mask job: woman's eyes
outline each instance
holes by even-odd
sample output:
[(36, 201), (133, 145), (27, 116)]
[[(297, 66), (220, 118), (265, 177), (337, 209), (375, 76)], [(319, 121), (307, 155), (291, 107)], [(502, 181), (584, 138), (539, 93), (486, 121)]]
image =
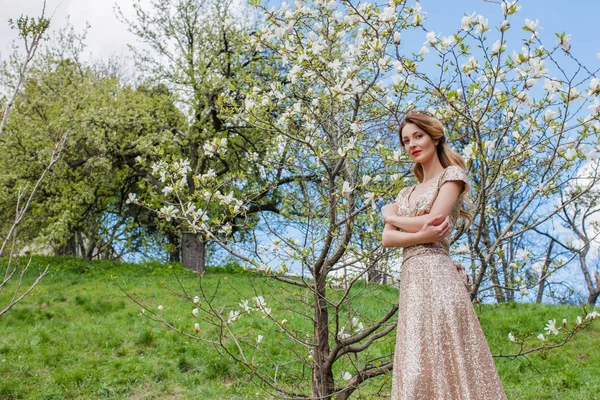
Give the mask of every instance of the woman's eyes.
[[(422, 137), (422, 136), (423, 135), (419, 134), (414, 137), (417, 139), (418, 139)], [(404, 144), (408, 144), (409, 140), (405, 140), (404, 143)]]

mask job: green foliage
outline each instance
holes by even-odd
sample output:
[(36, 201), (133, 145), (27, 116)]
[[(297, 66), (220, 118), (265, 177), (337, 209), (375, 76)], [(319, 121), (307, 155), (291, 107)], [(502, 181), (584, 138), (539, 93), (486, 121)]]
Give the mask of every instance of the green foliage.
[[(0, 399), (126, 398), (130, 397), (163, 398), (173, 395), (177, 398), (234, 399), (267, 398), (244, 376), (244, 369), (218, 354), (213, 347), (190, 340), (141, 315), (139, 307), (129, 300), (111, 281), (111, 277), (150, 309), (163, 305), (165, 318), (178, 321), (184, 331), (191, 332), (190, 303), (162, 286), (177, 288), (174, 272), (192, 294), (198, 286), (198, 276), (176, 264), (163, 265), (158, 263), (130, 264), (56, 257), (34, 257), (27, 279), (32, 279), (39, 270), (50, 264), (51, 272), (36, 290), (36, 296), (27, 298), (1, 320), (3, 333), (0, 337)], [(525, 360), (495, 359), (509, 399), (593, 399), (600, 387), (595, 377), (600, 373), (599, 328), (597, 323), (562, 348), (543, 354), (533, 354)], [(507, 339), (508, 333), (541, 332), (546, 319), (565, 317), (571, 325), (582, 310), (577, 307), (511, 303), (500, 307), (483, 306), (477, 309), (493, 354), (515, 352), (515, 345)], [(258, 278), (231, 265), (226, 270), (210, 267), (203, 284), (205, 290), (212, 292), (221, 284), (219, 303), (234, 305), (240, 298), (252, 296), (252, 288), (260, 291), (272, 283), (266, 278)], [(261, 345), (271, 358), (283, 361), (295, 358), (273, 338), (274, 332), (265, 330), (266, 320), (257, 315), (245, 315), (236, 324), (244, 324), (251, 339), (261, 332), (266, 336)], [(297, 370), (277, 378), (286, 385), (309, 385), (310, 373), (298, 364)], [(361, 396), (381, 390), (382, 394), (390, 391), (391, 380), (389, 375), (361, 388)], [(371, 356), (393, 350), (394, 334), (369, 349)], [(372, 296), (363, 303), (364, 315), (378, 312), (377, 296)], [(394, 299), (399, 295), (394, 287), (381, 287), (380, 295)], [(311, 329), (298, 318), (289, 317), (289, 324), (297, 329)], [(289, 297), (279, 292), (279, 301), (284, 305), (291, 305)], [(342, 369), (336, 371), (336, 380), (342, 374)]]

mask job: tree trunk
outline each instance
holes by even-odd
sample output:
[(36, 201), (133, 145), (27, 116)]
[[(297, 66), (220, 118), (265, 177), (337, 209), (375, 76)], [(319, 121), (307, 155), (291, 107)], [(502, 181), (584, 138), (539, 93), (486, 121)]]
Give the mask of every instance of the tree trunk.
[(182, 234), (182, 261), (183, 267), (191, 269), (202, 274), (205, 272), (205, 264), (206, 242), (201, 240), (198, 235), (190, 232), (186, 232)]
[(314, 321), (315, 337), (315, 346), (313, 352), (312, 383), (312, 397), (317, 399), (330, 400), (331, 396), (335, 389), (332, 369), (328, 362), (328, 358), (330, 350), (329, 343), (329, 329), (328, 312), (326, 298), (326, 283), (325, 274), (314, 280), (316, 284), (315, 297), (315, 317)]
[(548, 248), (546, 257), (545, 262), (542, 268), (540, 275), (541, 280), (539, 284), (538, 295), (537, 293), (536, 303), (541, 304), (543, 298), (543, 294), (545, 286), (546, 278), (541, 278), (546, 275), (551, 262), (551, 254), (554, 242), (555, 241), (551, 240)]
[(178, 237), (172, 232), (167, 233), (167, 238), (170, 248), (169, 247), (168, 260), (170, 262), (181, 262), (181, 250), (180, 241)]
[(59, 247), (54, 249), (54, 254), (57, 256), (76, 256), (76, 252), (77, 250), (75, 236), (73, 235), (68, 239), (66, 243), (65, 243)]

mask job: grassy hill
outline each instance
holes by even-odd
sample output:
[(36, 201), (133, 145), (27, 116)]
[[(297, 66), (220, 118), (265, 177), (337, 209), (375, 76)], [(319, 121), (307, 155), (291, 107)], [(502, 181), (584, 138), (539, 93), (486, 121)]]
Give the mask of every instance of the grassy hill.
[[(187, 289), (198, 289), (198, 277), (176, 264), (166, 265), (151, 263), (137, 265), (87, 261), (69, 258), (53, 258), (35, 257), (26, 281), (30, 282), (39, 270), (50, 263), (50, 272), (34, 292), (0, 320), (0, 399), (128, 398), (137, 399), (240, 399), (265, 398), (265, 394), (253, 384), (241, 368), (220, 357), (211, 346), (188, 339), (141, 315), (139, 306), (125, 296), (112, 279), (151, 310), (163, 304), (165, 316), (181, 324), (184, 330), (193, 327), (193, 320), (183, 316), (190, 313), (189, 304), (166, 287), (178, 287), (175, 273)], [(578, 335), (566, 347), (516, 360), (496, 358), (496, 363), (509, 399), (600, 399), (600, 323), (595, 321), (591, 328)], [(493, 353), (510, 353), (517, 349), (507, 338), (508, 332), (542, 332), (547, 319), (568, 320), (571, 324), (582, 311), (580, 307), (521, 304), (511, 304), (498, 307), (484, 306), (478, 312)], [(250, 298), (269, 283), (263, 278), (240, 272), (234, 268), (221, 269), (211, 268), (204, 282), (204, 289), (218, 291), (222, 304), (234, 305), (244, 298)], [(383, 287), (378, 293), (381, 300), (394, 301), (399, 293), (394, 287)], [(286, 357), (274, 339), (266, 338), (263, 346), (278, 357)], [(387, 395), (392, 383), (389, 378), (378, 380), (377, 389)], [(393, 347), (393, 334), (380, 345), (382, 353)], [(373, 298), (364, 305), (369, 312), (377, 313), (379, 307)], [(356, 398), (378, 398), (367, 389), (356, 393)], [(258, 319), (248, 318), (248, 332), (263, 323)], [(0, 294), (0, 305), (5, 304), (9, 291)], [(294, 300), (282, 293), (281, 304)], [(290, 316), (290, 324), (301, 324)]]

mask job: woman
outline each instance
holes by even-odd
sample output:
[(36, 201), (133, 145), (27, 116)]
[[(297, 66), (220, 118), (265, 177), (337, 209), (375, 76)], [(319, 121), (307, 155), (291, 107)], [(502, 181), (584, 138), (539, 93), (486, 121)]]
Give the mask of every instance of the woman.
[(459, 154), (450, 149), (446, 141), (442, 124), (432, 114), (423, 111), (407, 114), (400, 126), (399, 135), (401, 144), (415, 162), (413, 170), (419, 184), (401, 189), (394, 203), (381, 208), (384, 220), (383, 243), (385, 247), (404, 247), (401, 277), (399, 312), (393, 374), (392, 399), (410, 400), (415, 399), (439, 400), (444, 399), (506, 399), (491, 353), (465, 287), (466, 274), (463, 268), (449, 257), (450, 234), (459, 215), (471, 221), (470, 213), (463, 208), (470, 190), (464, 161)]

